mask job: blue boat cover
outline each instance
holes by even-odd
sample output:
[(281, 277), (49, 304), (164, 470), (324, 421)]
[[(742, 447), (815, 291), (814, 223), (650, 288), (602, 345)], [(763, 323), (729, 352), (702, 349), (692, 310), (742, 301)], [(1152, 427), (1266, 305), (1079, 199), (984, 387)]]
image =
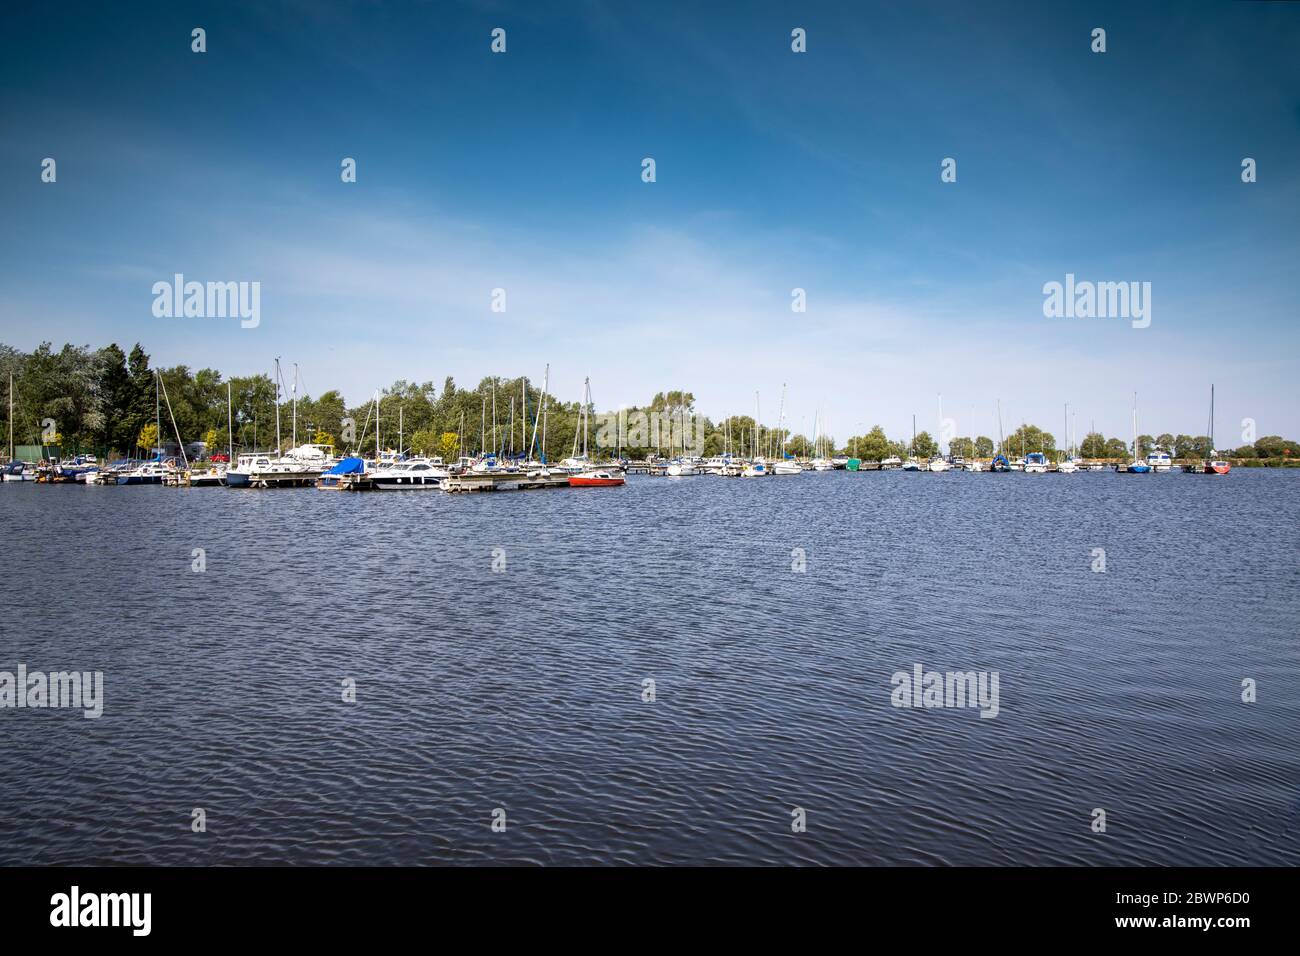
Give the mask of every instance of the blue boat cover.
[(325, 472), (326, 475), (334, 475), (357, 474), (364, 472), (365, 468), (365, 463), (363, 459), (355, 457), (348, 457), (339, 462), (337, 465)]

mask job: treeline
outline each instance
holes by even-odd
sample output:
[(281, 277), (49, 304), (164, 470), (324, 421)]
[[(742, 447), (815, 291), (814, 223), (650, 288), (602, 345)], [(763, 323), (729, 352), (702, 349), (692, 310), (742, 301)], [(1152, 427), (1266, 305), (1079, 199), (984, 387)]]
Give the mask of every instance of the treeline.
[[(38, 445), (68, 453), (144, 455), (160, 443), (154, 428), (156, 395), (166, 397), (162, 410), (162, 443), (205, 443), (209, 452), (275, 450), (277, 403), (282, 451), (294, 441), (293, 372), (286, 370), (278, 383), (270, 373), (226, 379), (218, 370), (180, 365), (158, 369), (138, 342), (127, 353), (115, 343), (99, 349), (68, 344), (57, 350), (46, 342), (29, 354), (0, 343), (0, 387), (7, 388), (12, 375), (13, 427), (15, 445)], [(540, 448), (542, 383), (529, 377), (484, 377), (473, 389), (461, 388), (448, 376), (441, 385), (400, 380), (380, 391), (377, 420), (374, 400), (350, 407), (334, 388), (313, 396), (298, 388), (296, 441), (334, 445), (339, 452), (373, 451), (378, 427), (380, 447), (404, 450), (449, 458), (488, 450), (517, 454)], [(841, 453), (870, 460), (938, 455), (938, 442), (926, 431), (907, 441), (891, 440), (879, 425), (841, 444), (829, 435), (811, 437), (756, 424), (752, 416), (736, 415), (717, 421), (698, 415), (691, 391), (671, 390), (656, 394), (646, 405), (600, 415), (589, 406), (588, 451), (601, 457), (619, 450), (636, 458), (651, 454), (749, 455), (755, 449), (769, 457)], [(1012, 459), (1037, 450), (1056, 460), (1064, 455), (1052, 434), (1027, 423), (998, 443), (986, 436), (952, 438), (951, 454), (987, 458), (998, 450)], [(547, 459), (557, 460), (582, 447), (582, 402), (557, 400), (552, 382), (545, 419)], [(1164, 434), (1139, 438), (1143, 454), (1161, 448), (1176, 458), (1204, 458), (1210, 453), (1208, 437)], [(1232, 458), (1272, 459), (1289, 457), (1296, 444), (1271, 435), (1245, 447), (1219, 453)], [(1125, 458), (1134, 452), (1125, 441), (1090, 432), (1077, 452), (1088, 458)], [(7, 437), (11, 402), (7, 393), (0, 414)]]

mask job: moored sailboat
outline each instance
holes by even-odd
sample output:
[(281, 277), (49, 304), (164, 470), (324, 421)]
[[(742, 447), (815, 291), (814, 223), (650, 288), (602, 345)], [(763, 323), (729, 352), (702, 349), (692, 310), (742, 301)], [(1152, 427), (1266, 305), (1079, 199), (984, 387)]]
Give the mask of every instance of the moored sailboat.
[(1209, 419), (1209, 446), (1208, 450), (1209, 456), (1197, 465), (1189, 466), (1186, 470), (1193, 473), (1226, 475), (1230, 472), (1231, 467), (1229, 462), (1215, 458), (1216, 453), (1214, 438), (1215, 400), (1215, 388), (1212, 383)]

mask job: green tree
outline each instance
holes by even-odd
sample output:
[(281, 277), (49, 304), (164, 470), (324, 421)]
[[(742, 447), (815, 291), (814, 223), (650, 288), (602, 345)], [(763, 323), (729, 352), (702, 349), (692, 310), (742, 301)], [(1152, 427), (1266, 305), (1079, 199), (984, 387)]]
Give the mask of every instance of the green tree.
[(148, 454), (152, 454), (157, 449), (158, 443), (158, 431), (155, 423), (151, 422), (144, 425), (141, 429), (136, 440), (136, 447), (143, 450)]
[(1080, 447), (1081, 457), (1094, 459), (1106, 457), (1106, 441), (1103, 435), (1097, 432), (1089, 432), (1085, 437)]
[(1276, 458), (1287, 457), (1294, 453), (1296, 444), (1276, 435), (1260, 437), (1254, 445), (1257, 456), (1261, 458)]
[(1003, 454), (1011, 458), (1017, 458), (1028, 452), (1042, 452), (1049, 455), (1056, 451), (1055, 440), (1053, 435), (1031, 424), (1023, 424), (1018, 429), (1006, 437), (1003, 446)]
[(1128, 446), (1122, 439), (1116, 438), (1110, 438), (1105, 444), (1102, 455), (1098, 456), (1099, 457), (1121, 460), (1127, 460), (1131, 454)]

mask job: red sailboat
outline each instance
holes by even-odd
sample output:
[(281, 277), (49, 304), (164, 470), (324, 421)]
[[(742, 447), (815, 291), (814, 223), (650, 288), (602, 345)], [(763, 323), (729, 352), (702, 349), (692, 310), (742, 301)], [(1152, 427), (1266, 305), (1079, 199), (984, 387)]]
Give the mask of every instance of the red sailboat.
[(620, 475), (616, 476), (605, 470), (591, 470), (574, 475), (570, 475), (568, 479), (570, 487), (608, 487), (625, 485), (625, 478)]
[[(1226, 461), (1207, 458), (1198, 466), (1193, 466), (1188, 470), (1195, 473), (1224, 475), (1229, 473), (1231, 465)], [(1214, 441), (1214, 387), (1212, 384), (1209, 426), (1210, 452), (1211, 457), (1215, 454)]]

